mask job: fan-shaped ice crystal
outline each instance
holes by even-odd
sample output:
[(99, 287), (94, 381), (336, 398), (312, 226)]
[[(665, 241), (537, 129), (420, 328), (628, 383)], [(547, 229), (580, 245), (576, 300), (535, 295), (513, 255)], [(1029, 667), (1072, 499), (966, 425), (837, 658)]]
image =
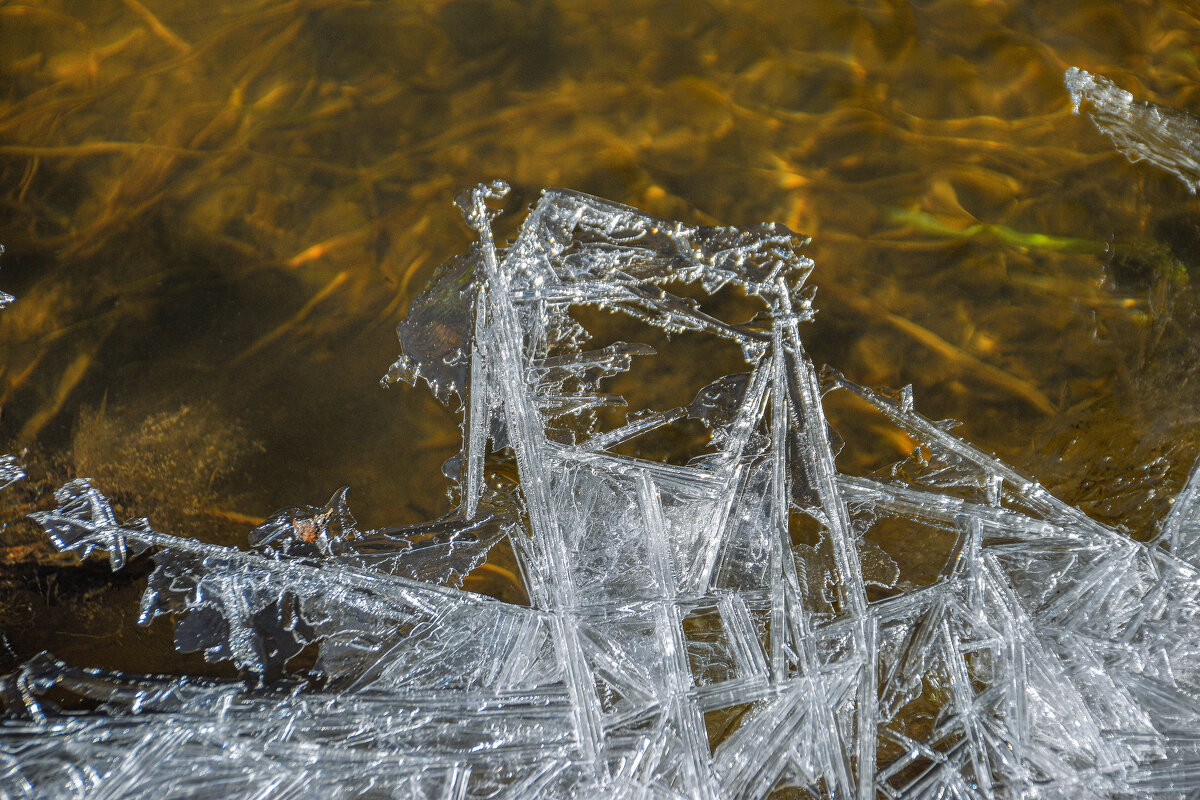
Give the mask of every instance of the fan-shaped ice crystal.
[[(114, 567), (150, 549), (157, 563), (143, 602), (142, 618), (175, 613), (178, 645), (264, 676), (260, 686), (75, 669), (42, 655), (5, 681), (2, 698), (12, 718), (0, 728), (0, 794), (10, 797), (760, 798), (790, 786), (804, 796), (841, 798), (1192, 797), (1200, 783), (1200, 476), (1190, 479), (1154, 545), (1142, 545), (1090, 519), (1023, 475), (915, 412), (910, 391), (885, 397), (830, 371), (822, 383), (801, 342), (811, 296), (802, 287), (813, 265), (784, 227), (695, 228), (568, 191), (547, 191), (507, 248), (493, 242), (488, 202), (506, 189), (481, 186), (460, 200), (480, 244), (440, 273), (400, 329), (405, 350), (392, 379), (428, 382), (441, 397), (461, 394), (465, 442), (456, 470), (461, 503), (452, 516), (418, 528), (359, 532), (341, 491), (326, 506), (288, 508), (254, 531), (251, 552), (207, 545), (117, 520), (102, 493), (82, 480), (61, 489), (58, 510), (36, 516), (60, 549), (107, 552)], [(596, 410), (622, 402), (599, 384), (653, 351), (641, 344), (593, 347), (569, 308), (599, 307), (667, 330), (705, 332), (740, 346), (750, 370), (712, 383), (686, 408), (634, 415), (605, 430)], [(916, 440), (940, 470), (933, 479), (878, 481), (839, 473), (822, 394), (851, 391)], [(885, 520), (917, 536), (933, 530), (957, 541), (939, 577), (927, 585), (868, 592), (895, 582), (895, 565), (863, 532)], [(711, 448), (685, 465), (639, 460), (613, 448), (690, 417), (711, 431)], [(502, 540), (514, 550), (532, 604), (514, 605), (454, 588)], [(714, 292), (731, 282), (764, 302), (768, 312), (743, 325), (721, 321), (671, 290), (682, 280)], [(280, 678), (286, 661), (311, 644), (319, 649), (314, 684)], [(52, 687), (94, 700), (96, 711), (62, 712), (45, 698)], [(515, 459), (519, 491), (489, 478), (489, 459)], [(818, 528), (815, 543), (794, 538), (793, 522), (803, 517)]]

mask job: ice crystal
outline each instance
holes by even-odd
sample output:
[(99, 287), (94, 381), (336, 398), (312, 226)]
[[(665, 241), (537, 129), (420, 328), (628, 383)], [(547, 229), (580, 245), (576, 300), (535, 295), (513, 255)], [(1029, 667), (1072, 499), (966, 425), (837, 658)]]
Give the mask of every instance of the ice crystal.
[[(253, 532), (250, 552), (208, 545), (117, 520), (106, 498), (86, 481), (71, 482), (38, 520), (60, 549), (107, 552), (114, 568), (149, 550), (157, 563), (143, 602), (142, 619), (174, 613), (178, 645), (260, 675), (258, 684), (122, 674), (69, 667), (43, 654), (4, 681), (0, 696), (11, 717), (0, 729), (0, 795), (14, 797), (760, 798), (790, 787), (805, 796), (847, 798), (1192, 797), (1200, 779), (1200, 467), (1177, 500), (1156, 544), (1141, 544), (1091, 519), (1025, 476), (916, 412), (910, 390), (892, 396), (861, 387), (834, 371), (819, 377), (801, 342), (802, 323), (811, 316), (803, 242), (783, 227), (693, 228), (570, 191), (546, 191), (507, 248), (493, 242), (488, 203), (507, 187), (481, 186), (459, 200), (480, 243), (440, 272), (400, 329), (404, 351), (390, 378), (426, 382), (442, 398), (461, 397), (465, 448), (454, 462), (461, 502), (452, 516), (415, 528), (360, 532), (340, 491), (325, 506), (287, 509)], [(708, 385), (687, 407), (634, 414), (607, 430), (596, 410), (622, 402), (600, 386), (651, 349), (621, 342), (596, 349), (569, 310), (590, 305), (674, 332), (701, 331), (737, 344), (751, 369)], [(830, 391), (851, 391), (922, 445), (931, 469), (880, 481), (840, 473), (822, 399)], [(863, 532), (881, 519), (957, 540), (937, 580), (871, 594), (867, 585), (895, 585), (895, 564)], [(681, 466), (620, 455), (617, 446), (690, 417), (711, 432), (710, 450)], [(456, 588), (501, 540), (512, 546), (532, 602), (517, 606)], [(731, 283), (764, 302), (769, 312), (741, 325), (722, 321), (671, 290), (682, 280), (714, 292)], [(286, 662), (308, 646), (317, 647), (316, 682), (284, 677)], [(92, 699), (95, 711), (62, 712), (48, 698), (51, 689)], [(519, 487), (490, 479), (487, 464), (496, 458), (516, 460)], [(815, 544), (794, 541), (791, 522), (801, 516), (821, 529)]]
[(1200, 122), (1182, 112), (1150, 103), (1136, 101), (1131, 93), (1121, 89), (1109, 79), (1072, 67), (1065, 72), (1065, 82), (1072, 99), (1075, 113), (1079, 113), (1081, 105), (1085, 99), (1091, 107), (1090, 115), (1097, 128), (1111, 138), (1116, 148), (1132, 162), (1145, 160), (1176, 175), (1194, 195), (1200, 186)]
[(0, 456), (0, 489), (6, 488), (27, 476), (24, 467), (16, 456), (8, 454)]

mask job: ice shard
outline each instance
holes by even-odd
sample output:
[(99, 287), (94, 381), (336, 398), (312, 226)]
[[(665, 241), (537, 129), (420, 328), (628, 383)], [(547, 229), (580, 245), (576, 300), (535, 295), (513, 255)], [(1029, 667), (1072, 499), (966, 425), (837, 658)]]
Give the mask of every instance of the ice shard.
[(1086, 101), (1090, 107), (1089, 115), (1097, 128), (1111, 138), (1116, 148), (1132, 162), (1147, 161), (1174, 174), (1195, 194), (1200, 186), (1200, 121), (1182, 112), (1151, 103), (1135, 100), (1133, 95), (1102, 76), (1096, 76), (1072, 66), (1065, 72), (1065, 84), (1071, 96), (1075, 113), (1079, 113), (1082, 104)]
[(0, 457), (0, 489), (6, 488), (26, 477), (25, 469), (18, 457), (11, 455), (4, 455)]
[[(325, 505), (287, 508), (250, 533), (252, 550), (218, 547), (158, 532), (146, 520), (120, 521), (99, 489), (80, 479), (59, 490), (57, 509), (34, 515), (60, 549), (106, 554), (115, 569), (146, 553), (155, 560), (141, 616), (175, 615), (177, 646), (236, 664), (250, 679), (238, 682), (117, 673), (72, 667), (43, 654), (0, 682), (0, 797), (97, 797), (762, 798), (774, 795), (837, 798), (1193, 797), (1200, 780), (1200, 588), (1195, 475), (1151, 545), (1135, 542), (1055, 497), (1040, 484), (916, 412), (911, 391), (889, 396), (815, 368), (801, 341), (811, 306), (804, 242), (782, 226), (692, 227), (574, 192), (545, 191), (510, 245), (493, 240), (491, 204), (507, 187), (491, 183), (464, 194), (459, 202), (480, 240), (468, 255), (445, 266), (411, 311), (390, 380), (424, 383), (463, 413), (464, 452), (449, 465), (458, 483), (458, 508), (446, 518), (411, 528), (360, 532), (341, 490)], [(614, 425), (608, 411), (624, 403), (606, 385), (653, 349), (620, 341), (598, 347), (571, 311), (589, 306), (674, 333), (704, 333), (740, 347), (748, 369), (709, 384), (685, 407), (631, 413)], [(841, 473), (823, 399), (830, 391), (851, 391), (923, 447), (938, 469), (880, 480)], [(896, 584), (895, 565), (863, 532), (880, 519), (955, 541), (941, 573), (927, 585)], [(514, 552), (531, 604), (515, 605), (464, 591), (462, 580), (502, 542)], [(707, 449), (682, 465), (626, 455), (629, 443), (691, 419), (711, 435)], [(714, 293), (731, 283), (761, 302), (766, 312), (743, 324), (720, 319), (677, 291), (683, 283)], [(312, 647), (313, 673), (298, 676), (288, 663)], [(816, 525), (815, 543), (793, 533), (798, 517)], [(53, 699), (74, 695), (92, 710), (65, 710)]]

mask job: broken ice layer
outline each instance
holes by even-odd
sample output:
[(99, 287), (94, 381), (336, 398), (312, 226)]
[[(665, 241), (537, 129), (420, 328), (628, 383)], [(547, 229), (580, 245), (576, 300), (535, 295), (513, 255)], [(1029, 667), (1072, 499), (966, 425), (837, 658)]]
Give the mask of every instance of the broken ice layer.
[(1119, 88), (1110, 80), (1071, 66), (1065, 73), (1065, 84), (1071, 96), (1075, 113), (1079, 113), (1081, 105), (1085, 100), (1090, 107), (1089, 115), (1098, 129), (1110, 137), (1117, 149), (1132, 162), (1145, 160), (1176, 175), (1194, 195), (1200, 186), (1200, 122), (1184, 113), (1151, 103), (1136, 101), (1132, 94)]
[[(461, 398), (465, 448), (448, 466), (458, 480), (459, 508), (449, 517), (415, 528), (360, 532), (340, 491), (324, 506), (300, 506), (280, 512), (251, 534), (253, 551), (218, 547), (157, 532), (144, 520), (120, 522), (99, 490), (82, 480), (60, 489), (57, 509), (35, 516), (60, 549), (107, 553), (114, 568), (149, 550), (156, 562), (143, 603), (142, 620), (173, 613), (178, 647), (232, 662), (260, 679), (244, 683), (121, 674), (74, 668), (40, 655), (0, 684), (9, 719), (0, 729), (0, 797), (100, 797), (761, 798), (788, 789), (801, 796), (847, 798), (1192, 797), (1200, 784), (1200, 478), (1193, 474), (1153, 545), (1140, 544), (1089, 518), (1030, 479), (916, 412), (911, 392), (873, 392), (832, 371), (820, 379), (801, 342), (810, 311), (803, 243), (783, 227), (693, 228), (570, 191), (546, 191), (507, 248), (492, 241), (489, 202), (507, 189), (496, 183), (465, 194), (460, 203), (481, 241), (441, 271), (399, 328), (404, 351), (389, 378), (427, 384), (443, 399)], [(673, 332), (701, 332), (738, 345), (750, 369), (709, 384), (687, 407), (634, 414), (605, 429), (596, 410), (623, 403), (602, 384), (653, 350), (637, 343), (594, 346), (569, 309), (595, 307)], [(927, 470), (880, 481), (839, 473), (821, 398), (829, 391), (851, 391), (925, 448)], [(939, 575), (897, 584), (897, 564), (865, 534), (878, 523), (955, 542)], [(532, 605), (512, 605), (456, 588), (499, 541), (514, 551)], [(619, 446), (692, 418), (712, 433), (709, 449), (683, 466), (620, 455)], [(719, 320), (671, 290), (683, 281), (712, 293), (733, 283), (769, 310), (744, 325)], [(287, 677), (286, 662), (307, 648), (316, 648), (315, 681)], [(90, 700), (92, 711), (60, 711), (50, 695)], [(819, 533), (799, 542), (791, 530), (803, 518)]]

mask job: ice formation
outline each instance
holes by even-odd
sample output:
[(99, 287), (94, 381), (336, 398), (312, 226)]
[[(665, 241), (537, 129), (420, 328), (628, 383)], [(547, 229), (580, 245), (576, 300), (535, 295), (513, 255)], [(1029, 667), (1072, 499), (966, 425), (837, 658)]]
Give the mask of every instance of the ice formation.
[(0, 490), (9, 486), (26, 477), (26, 473), (24, 467), (16, 456), (10, 455), (0, 456)]
[[(1200, 780), (1200, 469), (1187, 482), (1154, 544), (1142, 544), (1094, 521), (1021, 474), (914, 411), (911, 392), (882, 395), (831, 371), (820, 377), (801, 342), (813, 295), (803, 287), (813, 265), (785, 227), (694, 228), (574, 192), (546, 191), (508, 247), (493, 242), (488, 202), (506, 190), (499, 184), (479, 187), (459, 200), (481, 240), (468, 255), (445, 266), (399, 330), (404, 350), (391, 378), (427, 382), (440, 397), (462, 396), (464, 449), (453, 466), (462, 502), (450, 517), (417, 528), (360, 532), (339, 491), (327, 505), (282, 511), (252, 534), (253, 550), (222, 548), (157, 532), (144, 520), (120, 522), (102, 493), (82, 479), (58, 491), (58, 509), (37, 516), (59, 549), (106, 553), (114, 568), (149, 550), (155, 561), (141, 616), (177, 615), (177, 646), (231, 662), (262, 679), (243, 683), (75, 669), (42, 654), (0, 684), (7, 719), (0, 728), (0, 796), (139, 798), (761, 798), (783, 790), (820, 798), (1196, 797)], [(593, 348), (569, 310), (589, 305), (666, 329), (709, 333), (740, 346), (750, 370), (712, 383), (687, 408), (636, 415), (605, 431), (595, 410), (620, 402), (600, 385), (650, 349), (630, 343)], [(840, 473), (822, 398), (832, 390), (852, 392), (922, 445), (915, 460), (884, 481)], [(865, 534), (883, 523), (957, 542), (936, 581), (895, 585), (894, 565)], [(683, 466), (620, 455), (618, 445), (689, 417), (711, 431), (710, 450)], [(503, 540), (515, 551), (531, 603), (515, 605), (464, 591), (459, 582)], [(767, 311), (746, 323), (723, 322), (671, 289), (695, 281), (711, 293), (730, 283), (763, 301)], [(282, 677), (284, 662), (312, 644), (318, 651), (313, 681)], [(92, 700), (95, 710), (65, 711), (50, 701), (51, 690)], [(495, 459), (515, 461), (519, 483), (507, 485), (488, 468)], [(814, 543), (795, 534), (803, 519), (821, 530)]]
[(1119, 88), (1110, 80), (1071, 66), (1065, 73), (1065, 81), (1077, 115), (1084, 100), (1091, 106), (1090, 116), (1097, 128), (1111, 138), (1116, 148), (1132, 162), (1145, 160), (1176, 175), (1194, 195), (1200, 187), (1200, 122), (1179, 111), (1150, 103), (1135, 101), (1132, 94)]
[[(4, 308), (11, 304), (15, 300), (14, 296), (1, 291), (0, 292), (0, 309)], [(5, 253), (4, 247), (0, 244), (0, 257)]]

